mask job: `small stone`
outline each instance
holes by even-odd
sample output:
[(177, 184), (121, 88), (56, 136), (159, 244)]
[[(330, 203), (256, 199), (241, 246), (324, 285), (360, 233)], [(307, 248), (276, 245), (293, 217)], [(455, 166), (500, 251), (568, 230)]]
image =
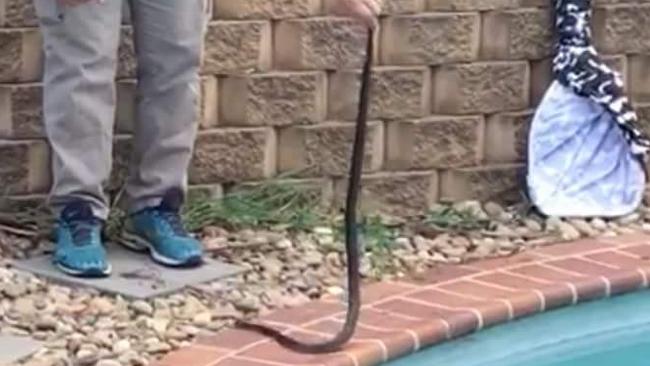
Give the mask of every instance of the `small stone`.
[(202, 326), (203, 327), (208, 325), (212, 320), (212, 314), (209, 312), (204, 312), (197, 314), (193, 319), (193, 323), (198, 326)]
[(263, 262), (262, 266), (263, 266), (265, 272), (267, 272), (272, 275), (276, 275), (280, 273), (284, 267), (284, 263), (275, 258), (268, 258), (267, 260)]
[(413, 237), (412, 242), (412, 246), (407, 247), (403, 248), (407, 250), (411, 250), (414, 248), (418, 250), (427, 250), (432, 247), (436, 244), (430, 240), (423, 237), (424, 236), (417, 235)]
[(148, 303), (146, 302), (141, 300), (137, 300), (131, 304), (131, 308), (133, 308), (137, 313), (147, 315), (152, 315), (153, 311), (153, 310), (152, 306)]
[(496, 244), (500, 251), (501, 250), (511, 250), (516, 249), (516, 245), (512, 241), (504, 239), (496, 241)]
[(453, 205), (453, 208), (459, 211), (469, 212), (473, 216), (478, 219), (484, 220), (489, 218), (485, 211), (484, 211), (480, 202), (476, 201), (467, 201), (463, 202), (459, 202)]
[(441, 251), (449, 258), (459, 258), (463, 256), (466, 252), (466, 248), (464, 247), (446, 247), (448, 248), (443, 248)]
[(470, 246), (471, 246), (471, 242), (466, 237), (462, 236), (458, 236), (451, 239), (451, 245), (454, 247), (459, 247), (466, 248)]
[(317, 227), (313, 229), (313, 233), (317, 235), (324, 236), (329, 236), (333, 235), (333, 232), (331, 228), (327, 227)]
[(562, 221), (560, 218), (556, 217), (550, 217), (546, 219), (546, 224), (547, 230), (553, 231), (555, 230), (559, 230), (560, 227), (562, 223)]
[(399, 237), (395, 239), (395, 244), (396, 248), (400, 248), (409, 250), (412, 249), (411, 242), (412, 241), (408, 238), (404, 237)]
[(520, 236), (517, 232), (505, 225), (499, 224), (493, 234), (501, 238), (516, 238)]
[(152, 327), (157, 334), (161, 334), (165, 333), (170, 322), (171, 321), (167, 318), (157, 317), (153, 319), (151, 326), (152, 324)]
[(96, 363), (98, 358), (98, 353), (97, 349), (83, 348), (76, 353), (77, 364), (86, 366), (87, 365), (92, 365)]
[(111, 302), (111, 301), (105, 298), (101, 297), (96, 297), (98, 298), (93, 298), (93, 299), (90, 303), (90, 304), (89, 308), (95, 310), (100, 314), (103, 315), (107, 315), (112, 313), (114, 309), (114, 305)]
[(284, 238), (276, 242), (275, 246), (279, 249), (288, 249), (292, 247), (293, 245), (291, 241), (291, 240)]
[(322, 264), (323, 260), (323, 256), (320, 252), (316, 251), (308, 251), (304, 256), (303, 261), (308, 265), (312, 266), (316, 266)]
[(339, 255), (337, 252), (331, 252), (326, 255), (325, 261), (330, 267), (337, 268), (341, 268), (343, 264)]
[(502, 206), (494, 202), (487, 202), (484, 206), (483, 208), (485, 212), (490, 217), (495, 218), (499, 218), (505, 211)]
[(448, 262), (447, 258), (442, 255), (441, 253), (436, 252), (431, 256), (431, 260), (434, 262), (441, 263), (446, 263)]
[(590, 223), (593, 228), (599, 231), (603, 231), (608, 229), (608, 227), (607, 223), (603, 220), (599, 218), (593, 218)]
[(338, 296), (343, 294), (344, 293), (344, 289), (339, 286), (331, 286), (326, 289), (326, 291), (327, 293), (334, 296)]
[(248, 296), (245, 296), (239, 300), (234, 304), (236, 308), (242, 311), (247, 312), (253, 312), (258, 311), (260, 307), (260, 303), (259, 299), (250, 295), (246, 295)]
[(151, 343), (147, 344), (146, 349), (147, 352), (153, 354), (160, 353), (164, 353), (169, 351), (172, 349), (170, 345), (166, 343), (156, 340), (156, 342)]
[(524, 220), (524, 224), (530, 231), (534, 232), (538, 232), (542, 231), (542, 227), (540, 223), (532, 219), (526, 219)]
[(123, 339), (118, 341), (112, 346), (112, 350), (115, 354), (120, 355), (130, 350), (131, 346), (130, 342), (126, 339)]
[(43, 315), (45, 316), (38, 317), (35, 325), (37, 330), (44, 331), (53, 331), (57, 329), (57, 323), (58, 325), (57, 319), (52, 316), (48, 315)]
[(622, 225), (627, 225), (631, 224), (640, 220), (640, 214), (635, 212), (634, 212), (618, 219), (617, 221)]
[(594, 236), (598, 234), (598, 231), (591, 226), (588, 222), (582, 219), (574, 219), (569, 221), (571, 225), (581, 233), (587, 236)]
[(165, 334), (165, 338), (171, 340), (182, 340), (188, 338), (189, 336), (187, 333), (182, 331), (178, 329), (169, 329)]
[(565, 222), (560, 222), (558, 228), (561, 236), (563, 240), (575, 240), (580, 238), (581, 236), (580, 232), (575, 228), (571, 225)]
[(27, 288), (24, 284), (18, 283), (9, 283), (4, 286), (3, 291), (7, 297), (11, 298), (9, 299), (14, 299), (24, 295), (27, 293)]
[(119, 361), (115, 360), (107, 359), (102, 359), (104, 360), (100, 360), (96, 365), (97, 366), (122, 366), (122, 365)]
[(183, 332), (190, 336), (194, 336), (200, 333), (200, 331), (199, 329), (195, 327), (190, 325), (185, 325), (187, 326), (182, 326), (181, 329)]

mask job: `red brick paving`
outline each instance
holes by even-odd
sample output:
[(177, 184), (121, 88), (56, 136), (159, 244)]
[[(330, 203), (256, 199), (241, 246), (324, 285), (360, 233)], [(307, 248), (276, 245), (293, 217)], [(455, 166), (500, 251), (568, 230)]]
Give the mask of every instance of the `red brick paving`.
[[(303, 355), (283, 348), (273, 341), (255, 333), (233, 329), (226, 330), (215, 335), (199, 337), (193, 345), (167, 355), (154, 366), (278, 366), (284, 365), (323, 366), (372, 366), (416, 351), (422, 348), (471, 333), (487, 326), (577, 303), (616, 295), (647, 288), (650, 274), (650, 234), (629, 234), (623, 236), (584, 240), (553, 245), (504, 258), (492, 259), (454, 266), (450, 265), (436, 267), (418, 278), (409, 281), (376, 283), (365, 286), (359, 324), (354, 339), (341, 352), (325, 355)], [(287, 329), (291, 335), (310, 341), (322, 339), (335, 333), (342, 326), (344, 307), (331, 297), (295, 308), (280, 310), (261, 318), (280, 329)]]

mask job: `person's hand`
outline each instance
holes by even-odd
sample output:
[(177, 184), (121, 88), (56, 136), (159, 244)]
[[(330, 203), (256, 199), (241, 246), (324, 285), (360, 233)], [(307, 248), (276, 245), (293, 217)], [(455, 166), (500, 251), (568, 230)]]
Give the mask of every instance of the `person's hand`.
[(381, 0), (331, 0), (333, 3), (332, 9), (334, 13), (339, 15), (353, 18), (361, 22), (368, 27), (373, 29), (376, 28), (377, 21), (376, 20), (381, 10)]

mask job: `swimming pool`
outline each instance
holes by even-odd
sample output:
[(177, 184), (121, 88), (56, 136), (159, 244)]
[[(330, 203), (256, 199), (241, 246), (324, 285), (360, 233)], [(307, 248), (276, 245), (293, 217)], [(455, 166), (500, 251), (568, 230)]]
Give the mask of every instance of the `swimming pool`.
[(433, 365), (456, 366), (631, 366), (650, 366), (650, 291), (639, 292), (552, 311), (491, 328), (436, 346), (425, 349), (404, 358), (384, 364), (384, 366), (429, 366)]

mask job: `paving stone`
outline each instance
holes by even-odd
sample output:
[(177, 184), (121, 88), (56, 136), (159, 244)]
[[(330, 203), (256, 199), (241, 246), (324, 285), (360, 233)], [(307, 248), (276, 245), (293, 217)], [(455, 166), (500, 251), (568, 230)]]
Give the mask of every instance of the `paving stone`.
[(41, 346), (41, 343), (30, 338), (0, 335), (0, 365), (8, 365), (22, 360), (38, 350)]
[(127, 250), (116, 244), (106, 244), (110, 261), (113, 267), (113, 273), (109, 278), (89, 279), (75, 278), (62, 273), (52, 264), (50, 255), (13, 262), (16, 268), (65, 284), (91, 287), (108, 293), (121, 295), (126, 298), (142, 299), (169, 294), (181, 290), (189, 285), (194, 285), (216, 280), (240, 273), (244, 268), (206, 258), (206, 263), (199, 268), (185, 269), (167, 268), (153, 262), (148, 255)]

